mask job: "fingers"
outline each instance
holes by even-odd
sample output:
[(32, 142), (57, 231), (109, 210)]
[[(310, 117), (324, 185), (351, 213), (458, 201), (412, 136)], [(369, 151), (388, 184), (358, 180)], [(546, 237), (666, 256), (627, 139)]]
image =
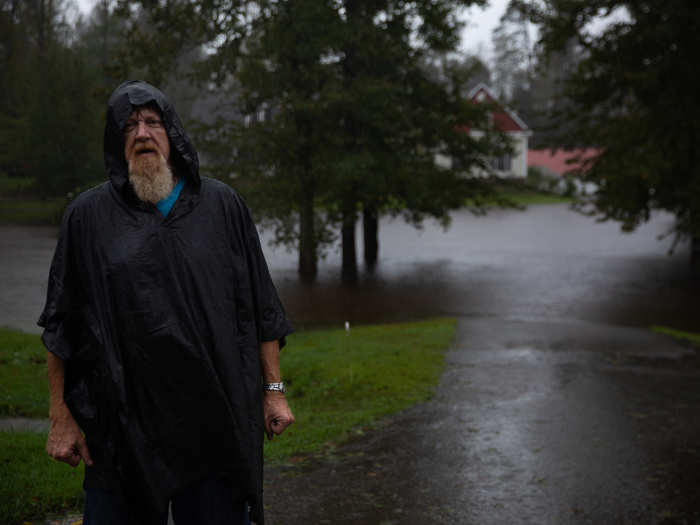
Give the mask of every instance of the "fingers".
[(73, 467), (77, 467), (82, 459), (88, 466), (92, 466), (93, 464), (85, 439), (79, 432), (77, 435), (65, 434), (51, 430), (49, 434), (46, 447), (46, 451), (49, 456), (55, 460), (63, 462)]
[(289, 410), (285, 416), (280, 416), (273, 419), (270, 426), (273, 433), (279, 435), (284, 432), (284, 430), (294, 422), (294, 418)]
[(84, 461), (87, 466), (92, 466), (93, 464), (85, 439), (82, 437), (77, 445), (77, 451), (80, 458)]
[(77, 449), (59, 447), (61, 448), (54, 448), (51, 450), (47, 450), (50, 457), (57, 461), (63, 462), (68, 464), (73, 467), (75, 467), (79, 464), (81, 460), (81, 456), (77, 453)]
[(76, 467), (80, 464), (81, 458), (78, 454), (72, 453), (71, 454), (63, 459), (58, 459), (68, 464), (72, 467)]
[(265, 433), (270, 441), (274, 436), (282, 434), (286, 428), (294, 422), (294, 418), (286, 400), (283, 395), (275, 392), (273, 393), (267, 393), (264, 402), (264, 421)]
[(287, 427), (291, 425), (294, 421), (293, 415), (288, 409), (282, 414), (278, 414), (270, 418), (266, 426), (268, 433), (268, 439), (272, 439), (275, 435), (279, 435), (283, 433)]

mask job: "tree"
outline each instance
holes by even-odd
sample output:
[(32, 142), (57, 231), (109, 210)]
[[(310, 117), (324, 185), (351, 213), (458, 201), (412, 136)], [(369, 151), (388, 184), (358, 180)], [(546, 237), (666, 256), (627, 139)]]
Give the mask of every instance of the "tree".
[(533, 148), (555, 147), (563, 141), (573, 141), (576, 136), (576, 132), (570, 121), (556, 117), (571, 111), (570, 103), (565, 94), (565, 82), (569, 75), (576, 69), (581, 58), (580, 51), (574, 38), (570, 38), (565, 44), (563, 49), (553, 51), (537, 63), (534, 69), (528, 94), (515, 92), (513, 104), (534, 132), (531, 142)]
[[(138, 37), (139, 49), (158, 48), (165, 54), (156, 62), (167, 63), (178, 52), (166, 41), (160, 46), (157, 38), (164, 31), (182, 35), (189, 42), (207, 46), (208, 54), (198, 73), (220, 102), (219, 118), (202, 128), (201, 140), (210, 172), (234, 184), (275, 229), (277, 240), (298, 246), (300, 277), (309, 282), (316, 276), (317, 259), (339, 227), (343, 253), (343, 278), (350, 281), (356, 278), (355, 226), (359, 210), (364, 210), (369, 226), (381, 212), (402, 213), (416, 225), (429, 215), (447, 222), (449, 210), (463, 205), (467, 195), (476, 196), (489, 190), (483, 178), (469, 177), (471, 166), (485, 167), (487, 157), (505, 148), (502, 136), (489, 132), (477, 139), (462, 130), (465, 124), (487, 130), (487, 108), (468, 104), (462, 91), (432, 80), (422, 66), (432, 52), (447, 53), (458, 43), (457, 8), (480, 2), (450, 0), (381, 2), (358, 0), (229, 2), (176, 0), (163, 4), (143, 1), (142, 8), (153, 30)], [(451, 166), (437, 166), (434, 160), (438, 154), (459, 160)]]
[(496, 90), (501, 100), (510, 104), (518, 94), (529, 93), (533, 74), (532, 48), (529, 35), (528, 20), (519, 10), (509, 6), (500, 20), (499, 25), (492, 31), (492, 43), (494, 52), (493, 65), (493, 79)]
[[(562, 146), (576, 143), (600, 148), (600, 154), (586, 163), (588, 170), (583, 175), (598, 186), (597, 192), (585, 205), (604, 219), (621, 221), (623, 229), (631, 230), (650, 218), (652, 209), (663, 209), (675, 214), (675, 239), (692, 238), (692, 264), (696, 272), (700, 272), (700, 166), (697, 153), (700, 134), (700, 104), (694, 84), (688, 80), (688, 72), (693, 69), (700, 44), (700, 6), (685, 0), (648, 0), (636, 2), (610, 1), (570, 2), (562, 0), (548, 0), (544, 2), (514, 2), (542, 30), (539, 44), (543, 54), (562, 49), (573, 35), (583, 51), (583, 57), (577, 68), (568, 76), (564, 92), (570, 104), (560, 117), (574, 124), (576, 135), (560, 141)], [(616, 14), (597, 35), (589, 30), (590, 21)]]
[[(488, 66), (475, 56), (458, 57), (453, 54), (423, 50), (412, 67), (418, 67), (422, 75), (433, 85), (439, 86), (442, 91), (442, 96), (450, 96), (457, 107), (451, 111), (458, 112), (463, 110), (458, 107), (463, 106), (469, 95), (470, 89), (480, 82), (489, 83), (490, 73)], [(395, 213), (402, 211), (387, 195), (386, 201), (382, 202), (375, 197), (364, 200), (362, 207), (362, 214), (365, 267), (372, 269), (377, 262), (379, 246), (378, 237), (378, 221), (381, 211)], [(455, 203), (455, 207), (463, 206), (464, 200)], [(413, 224), (420, 225), (422, 217)], [(348, 257), (350, 266), (352, 264), (352, 257)], [(429, 107), (430, 103), (426, 101), (424, 107)], [(452, 191), (456, 188), (452, 187), (445, 190)], [(458, 157), (455, 161), (459, 164)], [(441, 93), (435, 93), (438, 97)], [(353, 242), (350, 238), (349, 244)]]
[[(444, 55), (455, 50), (460, 27), (454, 15), (458, 7), (468, 5), (472, 2), (437, 1), (431, 2), (381, 2), (345, 1), (344, 6), (343, 27), (337, 47), (340, 53), (344, 97), (338, 113), (341, 120), (342, 147), (334, 164), (334, 201), (339, 208), (342, 224), (343, 278), (352, 281), (357, 273), (354, 238), (356, 215), (360, 204), (368, 221), (367, 234), (370, 241), (376, 234), (375, 219), (381, 210), (403, 214), (417, 226), (428, 215), (447, 221), (449, 210), (462, 206), (471, 185), (465, 178), (477, 161), (475, 153), (494, 146), (488, 139), (476, 141), (459, 126), (467, 124), (486, 126), (486, 110), (469, 105), (463, 89), (450, 89), (450, 85), (434, 80), (426, 71), (424, 64), (433, 54)], [(461, 161), (447, 166), (435, 164), (438, 155)], [(376, 243), (370, 242), (367, 247), (370, 265)]]
[(59, 195), (95, 178), (95, 174), (101, 164), (99, 157), (101, 132), (98, 124), (99, 114), (95, 109), (92, 93), (92, 73), (79, 50), (75, 46), (66, 16), (66, 6), (61, 0), (42, 0), (35, 2), (0, 2), (0, 18), (3, 31), (0, 40), (3, 52), (0, 56), (0, 68), (3, 72), (0, 83), (3, 95), (0, 105), (0, 151), (0, 169), (14, 175), (33, 178), (37, 191), (43, 195)]

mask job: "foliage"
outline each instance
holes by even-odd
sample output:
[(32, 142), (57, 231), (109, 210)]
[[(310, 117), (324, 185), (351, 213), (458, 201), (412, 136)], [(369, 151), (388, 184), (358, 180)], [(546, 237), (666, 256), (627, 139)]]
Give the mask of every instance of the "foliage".
[(73, 469), (63, 463), (56, 462), (50, 459), (45, 451), (47, 435), (43, 433), (17, 432), (0, 432), (0, 465), (2, 465), (2, 476), (0, 476), (0, 523), (9, 524), (27, 523), (27, 519), (42, 518), (51, 513), (63, 513), (80, 509), (83, 501), (82, 483), (84, 466)]
[(546, 55), (537, 56), (530, 37), (532, 25), (521, 8), (519, 2), (511, 2), (502, 16), (499, 25), (492, 31), (492, 43), (494, 51), (493, 64), (493, 84), (501, 100), (515, 110), (534, 132), (529, 141), (529, 146), (538, 149), (556, 146), (558, 137), (572, 137), (571, 126), (567, 120), (559, 119), (555, 116), (568, 106), (568, 101), (563, 92), (563, 81), (580, 60), (579, 48), (575, 44), (575, 40), (570, 38), (561, 49), (554, 50)]
[(92, 91), (94, 83), (93, 73), (87, 66), (82, 52), (74, 46), (63, 2), (57, 0), (53, 2), (4, 2), (0, 7), (0, 45), (4, 52), (0, 56), (0, 85), (3, 95), (0, 105), (0, 170), (11, 176), (33, 179), (36, 183), (35, 190), (44, 196), (56, 196), (86, 181), (95, 179), (95, 171), (100, 169), (101, 132), (99, 121), (101, 111), (97, 111)]
[[(600, 0), (585, 2), (550, 0), (540, 2), (513, 0), (514, 4), (541, 28), (539, 44), (542, 55), (563, 49), (573, 37), (583, 56), (577, 68), (568, 75), (563, 91), (570, 104), (559, 116), (561, 122), (571, 123), (576, 135), (560, 138), (560, 146), (583, 145), (600, 148), (600, 155), (584, 163), (582, 176), (598, 185), (598, 190), (586, 203), (584, 210), (621, 222), (623, 230), (631, 230), (649, 219), (653, 209), (667, 210), (676, 216), (676, 240), (686, 236), (693, 239), (700, 269), (700, 165), (696, 148), (700, 131), (700, 104), (694, 84), (688, 80), (688, 73), (694, 66), (700, 43), (700, 6), (684, 0), (647, 0), (640, 2)], [(590, 31), (590, 22), (602, 17), (609, 17), (608, 24), (596, 35)]]
[(533, 74), (532, 48), (529, 34), (528, 21), (519, 10), (508, 8), (502, 17), (499, 24), (492, 32), (492, 43), (494, 51), (493, 68), (494, 85), (501, 100), (510, 101), (514, 99), (516, 95), (529, 92)]

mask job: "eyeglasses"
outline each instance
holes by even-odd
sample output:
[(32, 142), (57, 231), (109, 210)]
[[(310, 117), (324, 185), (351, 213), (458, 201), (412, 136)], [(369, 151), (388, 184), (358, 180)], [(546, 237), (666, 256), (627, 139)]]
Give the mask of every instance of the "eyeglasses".
[(147, 128), (154, 130), (160, 129), (164, 128), (163, 121), (153, 117), (149, 117), (144, 119), (131, 119), (127, 121), (124, 127), (124, 133), (130, 134), (134, 132), (138, 127), (140, 122), (143, 122)]

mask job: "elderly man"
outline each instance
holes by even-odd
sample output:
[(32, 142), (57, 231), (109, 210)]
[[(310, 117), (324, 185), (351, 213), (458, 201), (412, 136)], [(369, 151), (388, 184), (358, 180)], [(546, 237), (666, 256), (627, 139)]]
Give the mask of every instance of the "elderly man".
[(271, 439), (293, 422), (280, 378), (279, 351), (291, 329), (272, 282), (249, 211), (238, 195), (227, 185), (199, 176), (197, 154), (171, 104), (159, 90), (141, 80), (120, 84), (109, 100), (104, 138), (104, 155), (109, 181), (78, 196), (66, 210), (50, 272), (46, 306), (39, 320), (48, 354), (51, 426), (46, 450), (51, 457), (74, 466), (85, 461), (85, 525), (166, 523), (170, 502), (176, 524), (246, 524), (249, 518), (262, 524), (262, 452), (263, 432)]

